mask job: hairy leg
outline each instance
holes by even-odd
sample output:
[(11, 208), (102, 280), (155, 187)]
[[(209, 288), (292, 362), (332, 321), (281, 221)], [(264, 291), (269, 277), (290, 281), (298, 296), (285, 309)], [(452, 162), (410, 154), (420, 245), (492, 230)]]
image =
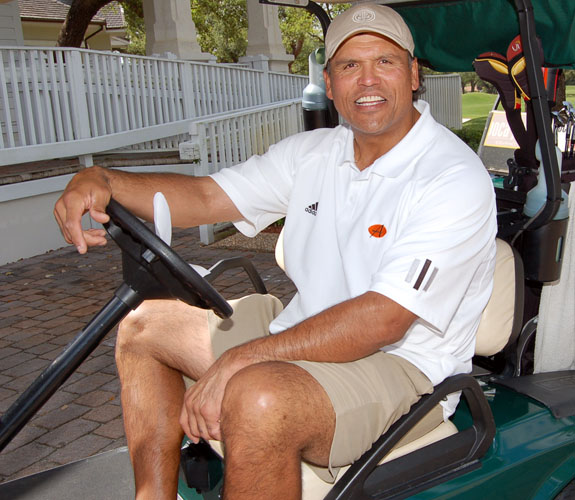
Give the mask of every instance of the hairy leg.
[(178, 423), (185, 389), (181, 374), (197, 379), (207, 370), (214, 360), (208, 331), (206, 311), (191, 307), (179, 301), (146, 301), (135, 311), (128, 315), (119, 328), (116, 351), (116, 360), (122, 388), (121, 395), (125, 428), (131, 460), (134, 468), (137, 499), (176, 499), (180, 444), (184, 435)]
[(328, 397), (324, 390), (310, 374), (296, 365), (280, 362), (269, 362), (253, 365), (238, 372), (228, 383), (222, 407), (222, 431), (225, 449), (226, 462), (224, 484), (224, 500), (267, 500), (277, 498), (288, 500), (301, 498), (301, 460), (304, 459), (318, 465), (327, 466), (335, 425), (335, 413)]

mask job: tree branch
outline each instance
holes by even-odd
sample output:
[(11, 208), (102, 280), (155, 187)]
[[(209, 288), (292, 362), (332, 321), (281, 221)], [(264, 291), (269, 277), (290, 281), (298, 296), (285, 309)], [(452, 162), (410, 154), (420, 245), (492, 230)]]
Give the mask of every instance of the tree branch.
[(57, 46), (64, 47), (80, 47), (84, 39), (85, 34), (91, 20), (101, 8), (111, 2), (111, 0), (73, 0), (57, 40)]

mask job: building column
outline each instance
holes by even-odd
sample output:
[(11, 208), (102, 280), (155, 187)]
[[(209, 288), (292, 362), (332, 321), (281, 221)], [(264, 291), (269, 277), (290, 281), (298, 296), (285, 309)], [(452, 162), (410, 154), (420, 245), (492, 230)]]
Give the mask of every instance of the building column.
[(173, 54), (179, 59), (208, 62), (217, 60), (214, 55), (202, 52), (197, 40), (197, 32), (192, 18), (189, 0), (143, 0), (143, 6), (146, 31), (146, 55), (160, 55)]
[(278, 16), (278, 6), (260, 4), (258, 0), (247, 0), (248, 26), (248, 43), (246, 53), (246, 57), (240, 58), (240, 62), (249, 62), (255, 67), (267, 61), (268, 66), (270, 71), (281, 72), (289, 72), (288, 63), (294, 59), (293, 55), (286, 54), (285, 49), (283, 45)]

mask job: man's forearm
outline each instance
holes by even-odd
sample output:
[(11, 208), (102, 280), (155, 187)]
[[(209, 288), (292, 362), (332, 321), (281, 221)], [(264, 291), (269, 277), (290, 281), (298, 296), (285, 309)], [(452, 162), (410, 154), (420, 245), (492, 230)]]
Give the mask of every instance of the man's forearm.
[(156, 192), (162, 192), (166, 198), (170, 207), (173, 225), (177, 227), (190, 227), (208, 223), (232, 220), (238, 220), (241, 216), (231, 201), (219, 186), (210, 177), (196, 177), (179, 174), (163, 173), (129, 173), (117, 170), (99, 169), (112, 189), (112, 196), (138, 216), (146, 220), (153, 220), (153, 197)]
[(247, 365), (265, 361), (284, 361), (303, 360), (323, 362), (347, 362), (362, 358), (374, 353), (382, 347), (399, 341), (416, 318), (414, 314), (388, 298), (375, 292), (368, 292), (360, 296), (337, 305), (279, 334), (258, 339), (230, 350), (227, 355), (234, 358), (238, 363)]
[(65, 239), (69, 243), (76, 245), (79, 253), (85, 253), (90, 246), (107, 244), (103, 229), (83, 230), (81, 222), (83, 216), (87, 211), (96, 222), (105, 223), (110, 219), (106, 213), (106, 207), (112, 196), (136, 215), (149, 221), (153, 220), (153, 197), (156, 192), (162, 192), (167, 199), (170, 208), (173, 226), (186, 227), (223, 221), (236, 221), (241, 219), (241, 215), (226, 193), (209, 177), (194, 177), (175, 174), (148, 174), (130, 173), (98, 167), (91, 167), (81, 171), (72, 179), (55, 205), (54, 215)]

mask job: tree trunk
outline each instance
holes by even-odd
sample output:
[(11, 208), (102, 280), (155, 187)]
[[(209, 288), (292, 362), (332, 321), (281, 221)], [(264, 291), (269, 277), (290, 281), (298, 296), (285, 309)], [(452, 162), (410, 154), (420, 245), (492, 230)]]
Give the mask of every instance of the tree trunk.
[(299, 38), (296, 42), (291, 44), (292, 54), (294, 57), (294, 59), (288, 63), (288, 70), (291, 74), (291, 69), (292, 65), (295, 61), (295, 60), (301, 52), (303, 47), (303, 40)]
[(72, 47), (80, 47), (84, 39), (85, 34), (91, 20), (100, 9), (112, 0), (73, 0), (70, 8), (57, 40), (57, 46)]

